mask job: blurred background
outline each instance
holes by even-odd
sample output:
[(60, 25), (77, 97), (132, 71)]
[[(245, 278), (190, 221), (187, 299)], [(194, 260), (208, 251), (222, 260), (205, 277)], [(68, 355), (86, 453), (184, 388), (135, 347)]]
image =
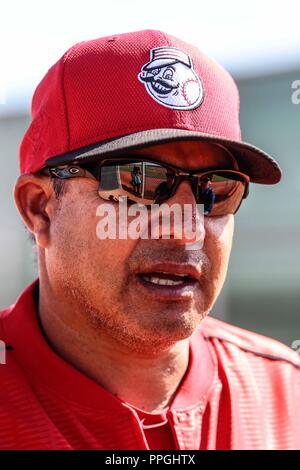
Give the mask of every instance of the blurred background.
[(249, 196), (237, 215), (233, 249), (226, 284), (212, 314), (228, 322), (277, 338), (290, 346), (294, 340), (300, 339), (300, 77), (300, 1), (286, 0), (282, 2), (272, 0), (241, 2), (235, 0), (202, 2), (198, 0), (175, 0), (171, 2), (126, 0), (72, 2), (68, 0), (47, 2), (6, 0), (1, 3), (0, 56), (0, 211), (0, 309), (13, 303), (20, 292), (37, 275), (34, 249), (15, 209), (12, 194), (13, 186), (18, 173), (18, 146), (29, 123), (30, 101), (35, 87), (51, 65), (72, 45), (79, 41), (111, 34), (148, 28), (164, 30), (194, 44), (225, 66), (236, 79), (241, 94), (241, 123), (244, 140), (257, 145), (276, 157), (283, 170), (283, 181), (277, 186), (252, 185)]

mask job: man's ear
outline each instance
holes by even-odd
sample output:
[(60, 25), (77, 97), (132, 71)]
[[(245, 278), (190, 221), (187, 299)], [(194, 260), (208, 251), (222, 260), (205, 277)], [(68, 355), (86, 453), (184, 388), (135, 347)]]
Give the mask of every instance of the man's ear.
[(51, 213), (50, 200), (53, 193), (53, 189), (49, 177), (39, 175), (25, 174), (18, 177), (14, 190), (14, 197), (16, 205), (22, 217), (25, 224), (30, 232), (34, 235), (37, 245), (43, 248), (47, 247), (49, 240), (50, 219)]

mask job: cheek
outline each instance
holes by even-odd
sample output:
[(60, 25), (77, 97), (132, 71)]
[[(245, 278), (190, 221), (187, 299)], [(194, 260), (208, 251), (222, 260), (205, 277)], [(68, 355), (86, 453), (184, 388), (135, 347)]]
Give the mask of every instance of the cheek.
[(99, 299), (106, 295), (116, 295), (116, 291), (122, 290), (127, 278), (127, 266), (126, 262), (136, 243), (135, 240), (98, 239), (97, 228), (100, 218), (97, 214), (100, 200), (88, 201), (80, 206), (70, 198), (61, 207), (51, 224), (51, 241), (47, 258), (48, 269), (56, 279), (56, 283), (68, 279), (74, 286), (78, 283)]
[(215, 218), (207, 218), (205, 222), (205, 239), (204, 248), (209, 259), (210, 259), (213, 273), (213, 278), (222, 281), (224, 280), (226, 275), (230, 253), (231, 251), (234, 227), (234, 216), (232, 215)]

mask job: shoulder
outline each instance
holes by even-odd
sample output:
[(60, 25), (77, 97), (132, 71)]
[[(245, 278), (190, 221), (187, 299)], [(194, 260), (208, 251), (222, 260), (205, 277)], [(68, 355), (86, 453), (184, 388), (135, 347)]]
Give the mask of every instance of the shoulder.
[(213, 318), (208, 317), (201, 323), (200, 327), (214, 358), (216, 374), (219, 386), (218, 390), (223, 398), (223, 410), (228, 402), (231, 417), (230, 426), (225, 425), (231, 435), (233, 448), (240, 449), (248, 448), (253, 449), (298, 449), (300, 445), (299, 423), (300, 419), (300, 356), (294, 351), (280, 342), (270, 338), (226, 323)]
[(235, 326), (211, 317), (206, 317), (201, 324), (201, 329), (205, 338), (210, 341), (219, 343), (220, 347), (240, 353), (240, 355), (249, 355), (253, 358), (264, 359), (267, 361), (289, 364), (300, 371), (300, 355), (284, 344), (272, 338)]

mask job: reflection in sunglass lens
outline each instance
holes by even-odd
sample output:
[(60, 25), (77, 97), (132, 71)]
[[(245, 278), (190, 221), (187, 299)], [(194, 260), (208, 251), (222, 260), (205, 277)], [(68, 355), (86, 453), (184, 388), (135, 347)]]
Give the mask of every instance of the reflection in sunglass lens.
[(143, 204), (159, 203), (166, 199), (170, 196), (175, 174), (173, 172), (158, 164), (150, 162), (136, 162), (132, 163), (124, 163), (120, 165), (113, 165), (101, 167), (101, 180), (99, 192), (102, 198), (108, 200), (116, 200), (122, 196), (126, 196), (129, 200)]
[(219, 171), (221, 172), (210, 173), (209, 175), (202, 176), (199, 181), (198, 194), (198, 202), (204, 205), (204, 211), (205, 215), (214, 216), (218, 216), (226, 214), (234, 214), (237, 210), (243, 197), (245, 190), (245, 183), (240, 176), (233, 173)]
[[(102, 166), (99, 193), (102, 198), (107, 200), (118, 201), (119, 198), (126, 196), (129, 201), (147, 205), (155, 203), (160, 204), (169, 199), (173, 194), (176, 181), (176, 174), (174, 170), (153, 162), (147, 161), (142, 161), (138, 162), (122, 162), (120, 165), (115, 162)], [(193, 189), (198, 204), (204, 204), (204, 212), (206, 216), (215, 216), (235, 213), (239, 206), (245, 192), (245, 182), (242, 176), (229, 171), (221, 170), (219, 171), (211, 171), (194, 178)]]

